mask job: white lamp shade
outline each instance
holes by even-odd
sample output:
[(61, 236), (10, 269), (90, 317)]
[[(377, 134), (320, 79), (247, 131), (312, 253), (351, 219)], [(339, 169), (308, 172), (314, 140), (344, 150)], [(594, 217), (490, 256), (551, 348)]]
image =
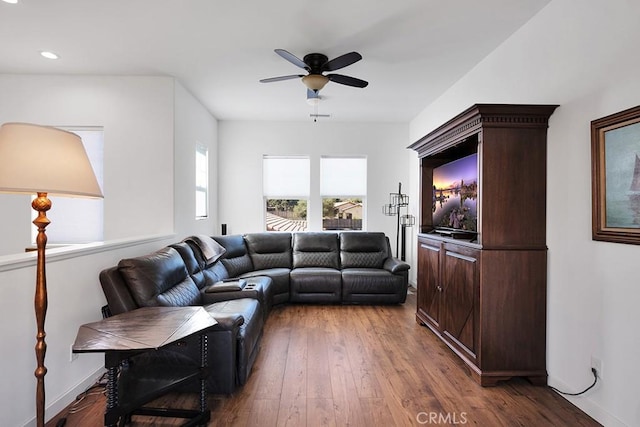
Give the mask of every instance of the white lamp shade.
[(44, 192), (54, 195), (84, 197), (103, 197), (102, 193), (79, 135), (52, 127), (21, 123), (5, 123), (0, 128), (0, 192), (23, 193), (33, 194), (39, 192)]

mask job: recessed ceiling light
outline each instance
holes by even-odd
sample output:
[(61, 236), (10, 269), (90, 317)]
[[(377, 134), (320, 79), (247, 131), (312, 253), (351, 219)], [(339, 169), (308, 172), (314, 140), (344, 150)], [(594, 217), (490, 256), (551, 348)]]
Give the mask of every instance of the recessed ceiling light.
[(7, 3), (14, 4), (18, 3), (18, 0), (2, 0)]
[(48, 59), (58, 59), (59, 57), (58, 55), (52, 52), (46, 51), (41, 51), (40, 54), (44, 57)]

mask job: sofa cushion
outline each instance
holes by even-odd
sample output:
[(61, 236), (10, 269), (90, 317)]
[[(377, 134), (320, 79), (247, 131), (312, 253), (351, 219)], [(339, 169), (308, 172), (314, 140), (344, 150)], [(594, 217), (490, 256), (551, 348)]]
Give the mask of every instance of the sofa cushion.
[(225, 255), (221, 260), (230, 277), (237, 277), (244, 273), (254, 270), (253, 264), (246, 247), (244, 239), (242, 235), (230, 235), (226, 236), (214, 236), (213, 239), (218, 243), (224, 247), (226, 251)]
[(338, 235), (334, 233), (309, 232), (295, 233), (293, 236), (293, 268), (320, 267), (340, 269), (340, 261)]
[(247, 247), (250, 256), (255, 270), (261, 270), (275, 268), (291, 268), (292, 262), (291, 233), (286, 233), (270, 232), (268, 233), (260, 233), (246, 234), (244, 237)]
[(299, 268), (291, 270), (291, 288), (290, 299), (292, 302), (309, 303), (338, 303), (341, 299), (341, 287), (342, 283), (340, 270), (321, 267), (308, 267), (306, 268)]
[(401, 276), (395, 275), (385, 270), (362, 268), (355, 268), (351, 269), (346, 269), (342, 271), (343, 287), (347, 293), (388, 294), (396, 293), (406, 287)]
[(184, 306), (199, 305), (201, 301), (201, 296), (197, 287), (193, 281), (189, 280), (184, 280), (184, 281), (170, 288), (166, 291), (157, 295), (156, 299), (159, 305), (164, 306)]
[(390, 256), (388, 249), (389, 245), (386, 235), (381, 232), (344, 232), (340, 234), (340, 259), (342, 268), (383, 268), (385, 260)]
[(251, 298), (258, 299), (265, 321), (269, 313), (273, 304), (273, 282), (271, 278), (266, 276), (257, 276), (244, 279), (238, 279), (235, 281), (226, 281), (206, 287), (201, 291), (203, 305), (242, 298)]
[(215, 283), (221, 280), (229, 279), (231, 277), (221, 261), (219, 261), (212, 265), (205, 268), (203, 272), (205, 279), (205, 287)]
[(292, 301), (295, 301), (294, 295), (307, 293), (316, 294), (329, 293), (335, 295), (339, 300), (341, 289), (341, 272), (338, 270), (320, 267), (297, 268), (291, 271), (291, 283)]
[(149, 255), (121, 260), (118, 265), (118, 270), (125, 281), (134, 300), (140, 307), (164, 305), (200, 305), (200, 291), (189, 275), (186, 267), (180, 255), (174, 248), (166, 247)]
[(369, 303), (373, 304), (382, 303), (401, 303), (405, 302), (407, 293), (407, 282), (405, 276), (394, 274), (386, 270), (366, 268), (351, 268), (342, 270), (342, 301), (346, 303)]

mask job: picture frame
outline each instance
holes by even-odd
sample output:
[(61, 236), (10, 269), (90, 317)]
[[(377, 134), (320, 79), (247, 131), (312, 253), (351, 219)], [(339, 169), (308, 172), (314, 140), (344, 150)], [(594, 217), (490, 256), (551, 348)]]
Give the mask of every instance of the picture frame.
[(640, 105), (626, 110), (591, 121), (592, 179), (592, 240), (631, 244), (640, 244)]

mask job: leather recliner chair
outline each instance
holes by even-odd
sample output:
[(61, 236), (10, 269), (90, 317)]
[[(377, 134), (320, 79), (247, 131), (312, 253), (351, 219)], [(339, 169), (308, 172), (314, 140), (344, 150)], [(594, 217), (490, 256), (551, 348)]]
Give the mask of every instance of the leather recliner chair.
[[(147, 306), (173, 306), (202, 305), (202, 294), (189, 274), (182, 258), (175, 248), (167, 247), (153, 253), (139, 257), (121, 260), (117, 266), (103, 270), (100, 274), (100, 281), (112, 315)], [(245, 383), (257, 355), (263, 328), (264, 318), (259, 301), (254, 298), (241, 298), (204, 305), (204, 307), (219, 323), (208, 335), (209, 347), (208, 365), (210, 369), (208, 388), (209, 393), (229, 394)], [(200, 350), (196, 339), (192, 339), (165, 347), (150, 358), (148, 354), (137, 362), (163, 365), (174, 359), (196, 363), (200, 360)]]

